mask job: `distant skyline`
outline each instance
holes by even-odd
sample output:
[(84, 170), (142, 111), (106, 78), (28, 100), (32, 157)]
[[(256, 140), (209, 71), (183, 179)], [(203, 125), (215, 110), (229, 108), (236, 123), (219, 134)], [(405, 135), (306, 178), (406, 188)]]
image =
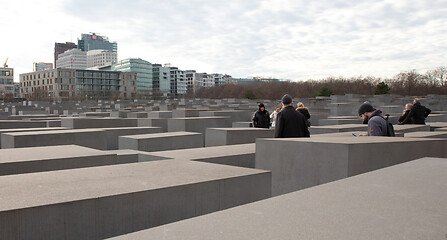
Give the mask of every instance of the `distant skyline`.
[(447, 1), (383, 0), (372, 1), (360, 0), (347, 1), (335, 0), (322, 0), (308, 1), (300, 0), (240, 1), (230, 0), (226, 1), (172, 0), (161, 1), (65, 0), (31, 1), (18, 0), (1, 2), (0, 26), (2, 31), (0, 46), (0, 62), (2, 66), (7, 57), (9, 66), (15, 69), (15, 81), (19, 81), (19, 74), (33, 72), (33, 62), (53, 62), (54, 42), (76, 42), (82, 33), (96, 32), (118, 43), (118, 60), (129, 58), (141, 58), (152, 63), (170, 63), (182, 70), (196, 70), (200, 72), (229, 74), (235, 77), (262, 76), (293, 80), (321, 79), (330, 76), (341, 76), (348, 77), (359, 76), (392, 77), (400, 72), (414, 69), (421, 73), (447, 64)]

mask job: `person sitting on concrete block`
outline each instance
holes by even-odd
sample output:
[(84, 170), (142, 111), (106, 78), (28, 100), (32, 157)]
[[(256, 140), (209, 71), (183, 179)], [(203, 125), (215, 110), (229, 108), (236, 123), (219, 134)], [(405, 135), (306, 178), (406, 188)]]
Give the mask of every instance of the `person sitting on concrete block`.
[(425, 126), (425, 120), (431, 112), (431, 110), (422, 105), (421, 106), (420, 100), (419, 98), (415, 98), (413, 102), (413, 106), (411, 109), (411, 110), (405, 119), (401, 124), (406, 124), (410, 122), (411, 120), (413, 123), (414, 124), (424, 124)]

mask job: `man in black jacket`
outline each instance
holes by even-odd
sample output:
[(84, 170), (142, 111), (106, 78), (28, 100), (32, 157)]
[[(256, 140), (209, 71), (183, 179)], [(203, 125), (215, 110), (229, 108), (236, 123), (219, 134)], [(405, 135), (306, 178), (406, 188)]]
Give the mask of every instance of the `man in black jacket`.
[(413, 106), (407, 116), (404, 121), (399, 124), (407, 124), (411, 122), (411, 120), (413, 124), (424, 124), (425, 126), (425, 120), (431, 112), (431, 110), (422, 105), (421, 106), (420, 100), (419, 98), (415, 98), (413, 104)]
[(303, 137), (311, 137), (306, 123), (306, 119), (303, 114), (299, 112), (294, 109), (292, 99), (290, 95), (287, 94), (282, 97), (282, 103), (283, 109), (278, 113), (276, 122), (275, 133), (275, 138), (282, 138)]
[(262, 128), (269, 128), (270, 126), (270, 116), (268, 112), (268, 111), (265, 110), (265, 107), (263, 103), (261, 103), (260, 102), (258, 111), (256, 111), (253, 117), (253, 127)]

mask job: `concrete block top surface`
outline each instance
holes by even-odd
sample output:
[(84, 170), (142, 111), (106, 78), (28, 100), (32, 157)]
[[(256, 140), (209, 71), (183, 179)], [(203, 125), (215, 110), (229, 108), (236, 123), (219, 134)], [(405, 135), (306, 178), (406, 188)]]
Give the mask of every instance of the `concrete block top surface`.
[(159, 133), (143, 134), (134, 135), (122, 136), (122, 137), (126, 138), (137, 139), (141, 139), (160, 138), (165, 138), (180, 136), (191, 136), (202, 135), (201, 133), (180, 131), (178, 132)]
[(258, 174), (264, 174), (269, 171), (235, 167), (208, 163), (188, 161), (168, 160), (166, 161), (157, 161), (86, 168), (5, 176), (0, 176), (0, 211), (14, 210), (89, 199), (160, 189), (209, 181), (213, 181)]
[(447, 122), (428, 122), (427, 125), (429, 125), (431, 127), (439, 128), (443, 128), (447, 127)]
[(43, 135), (60, 134), (78, 133), (87, 132), (101, 132), (105, 130), (101, 129), (70, 129), (66, 130), (62, 129), (64, 130), (60, 130), (40, 131), (35, 131), (17, 132), (5, 133), (5, 135), (16, 136), (39, 135)]
[(113, 238), (111, 239), (131, 239), (135, 240), (144, 239), (182, 239), (186, 240), (207, 239), (338, 239), (348, 240), (373, 239), (445, 239), (447, 232), (447, 173), (447, 159), (426, 158), (406, 163), (303, 190), (209, 214)]
[(417, 131), (419, 132), (415, 132), (405, 133), (404, 135), (405, 137), (416, 138), (420, 137), (421, 138), (433, 137), (434, 138), (439, 137), (446, 138), (447, 136), (447, 132), (437, 131)]
[(150, 151), (150, 155), (159, 156), (176, 159), (185, 159), (190, 160), (207, 158), (212, 157), (229, 156), (233, 155), (248, 154), (255, 154), (255, 143), (251, 143), (249, 144), (231, 145), (200, 148), (185, 149), (165, 151), (151, 152)]
[(275, 142), (273, 141), (288, 142), (292, 142), (315, 143), (322, 143), (343, 144), (347, 144), (351, 145), (356, 144), (365, 144), (386, 143), (394, 143), (407, 142), (420, 141), (418, 142), (425, 141), (444, 141), (440, 139), (430, 138), (416, 138), (394, 137), (372, 136), (349, 137), (341, 136), (330, 137), (324, 136), (315, 135), (310, 138), (258, 138), (256, 141), (257, 143), (261, 141), (268, 141)]
[(247, 127), (235, 127), (233, 128), (208, 128), (206, 129), (214, 130), (231, 131), (274, 131), (274, 129), (261, 128)]
[(337, 125), (333, 125), (317, 126), (311, 126), (310, 129), (314, 128), (325, 129), (341, 129), (358, 128), (367, 128), (367, 125), (363, 124), (341, 124)]
[(55, 146), (37, 147), (14, 149), (0, 149), (0, 164), (7, 163), (29, 161), (43, 160), (47, 160), (76, 157), (93, 156), (111, 155), (113, 154), (98, 150), (75, 145), (62, 145), (60, 146)]
[(208, 117), (190, 117), (174, 118), (168, 120), (194, 120), (211, 119), (231, 119), (231, 117), (229, 116), (212, 116)]

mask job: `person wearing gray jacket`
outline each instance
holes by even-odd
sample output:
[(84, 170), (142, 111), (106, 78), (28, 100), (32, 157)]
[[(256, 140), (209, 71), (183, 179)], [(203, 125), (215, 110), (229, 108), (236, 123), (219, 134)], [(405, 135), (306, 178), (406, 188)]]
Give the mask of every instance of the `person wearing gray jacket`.
[(382, 112), (381, 110), (376, 110), (369, 102), (365, 102), (359, 107), (358, 112), (359, 116), (362, 117), (363, 121), (368, 123), (368, 129), (367, 136), (388, 136), (387, 131), (387, 122), (383, 116), (382, 115), (381, 116)]

